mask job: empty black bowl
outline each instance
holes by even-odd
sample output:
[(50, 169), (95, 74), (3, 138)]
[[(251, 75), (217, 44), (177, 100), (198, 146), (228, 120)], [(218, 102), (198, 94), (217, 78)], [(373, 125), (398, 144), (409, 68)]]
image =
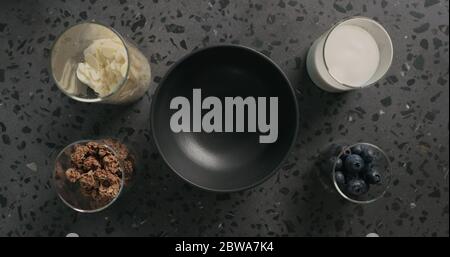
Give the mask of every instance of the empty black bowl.
[[(287, 78), (278, 66), (264, 55), (247, 47), (232, 45), (219, 45), (198, 50), (184, 57), (172, 67), (161, 82), (152, 99), (151, 122), (153, 135), (160, 154), (171, 169), (184, 179), (192, 184), (204, 189), (223, 192), (236, 191), (246, 189), (261, 183), (275, 173), (288, 154), (296, 139), (298, 127), (298, 108), (295, 93)], [(223, 111), (225, 108), (224, 97), (278, 97), (278, 139), (272, 143), (259, 143), (260, 133), (258, 132), (182, 132), (174, 133), (170, 126), (170, 119), (177, 109), (170, 109), (170, 103), (173, 98), (180, 96), (186, 97), (190, 102), (191, 125), (192, 130), (193, 89), (201, 89), (202, 100), (209, 96), (218, 97), (221, 101)], [(247, 113), (245, 114), (246, 130), (248, 131)], [(202, 115), (209, 111), (203, 110)], [(224, 112), (222, 117), (224, 121)]]

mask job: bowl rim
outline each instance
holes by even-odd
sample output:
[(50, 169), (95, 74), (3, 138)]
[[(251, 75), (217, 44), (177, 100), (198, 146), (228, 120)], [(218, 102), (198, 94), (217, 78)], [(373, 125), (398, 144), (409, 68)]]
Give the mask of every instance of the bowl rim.
[[(151, 102), (150, 119), (153, 138), (158, 151), (167, 166), (175, 173), (185, 181), (201, 189), (218, 193), (227, 193), (241, 191), (255, 187), (260, 184), (261, 184), (270, 178), (281, 168), (282, 164), (286, 161), (294, 146), (298, 137), (299, 123), (299, 109), (297, 95), (289, 79), (280, 67), (272, 59), (260, 52), (250, 47), (238, 44), (217, 44), (200, 48), (192, 51), (175, 62), (167, 71), (156, 88), (150, 100)], [(291, 96), (294, 102), (295, 120), (295, 125), (294, 134), (290, 144), (284, 156), (273, 170), (260, 179), (250, 184), (243, 186), (233, 188), (219, 189), (198, 184), (190, 180), (183, 176), (183, 173), (173, 167), (167, 157), (161, 149), (159, 140), (155, 133), (155, 122), (154, 122), (156, 113), (155, 106), (155, 100), (158, 96), (160, 90), (171, 73), (181, 64), (188, 59), (197, 54), (204, 51), (210, 50), (217, 48), (233, 48), (247, 51), (269, 62), (273, 68), (277, 70), (285, 81), (291, 93)]]

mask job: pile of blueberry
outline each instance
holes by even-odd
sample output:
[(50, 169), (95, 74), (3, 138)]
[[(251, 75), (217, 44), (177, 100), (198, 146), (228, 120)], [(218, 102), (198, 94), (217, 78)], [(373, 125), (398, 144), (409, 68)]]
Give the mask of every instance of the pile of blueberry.
[(374, 165), (375, 155), (373, 149), (365, 145), (356, 145), (349, 148), (345, 148), (343, 153), (338, 157), (332, 157), (332, 163), (335, 164), (335, 180), (341, 190), (345, 193), (352, 196), (360, 196), (367, 193), (369, 191), (370, 185), (382, 184), (382, 177), (380, 173)]

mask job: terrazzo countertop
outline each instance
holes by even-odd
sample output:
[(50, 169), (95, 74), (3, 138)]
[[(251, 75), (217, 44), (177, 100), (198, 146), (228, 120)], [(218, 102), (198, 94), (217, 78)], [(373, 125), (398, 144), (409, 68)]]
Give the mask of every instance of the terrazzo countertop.
[[(449, 20), (449, 0), (401, 1), (302, 1), (298, 0), (248, 1), (214, 0), (209, 1), (125, 0), (103, 1), (35, 1), (5, 0), (0, 5), (0, 236), (64, 236), (71, 232), (84, 236), (361, 236), (374, 232), (382, 236), (449, 236)], [(254, 48), (272, 58), (286, 73), (294, 86), (303, 93), (300, 99), (300, 132), (294, 149), (276, 176), (253, 189), (237, 193), (219, 194), (203, 191), (187, 184), (165, 166), (152, 140), (149, 121), (150, 92), (140, 101), (130, 106), (91, 105), (76, 102), (63, 95), (56, 87), (49, 70), (49, 51), (56, 37), (69, 26), (92, 19), (108, 24), (133, 40), (151, 61), (153, 77), (152, 88), (156, 87), (170, 66), (184, 55), (195, 49), (220, 43), (240, 44)], [(305, 71), (305, 55), (310, 44), (339, 19), (355, 15), (368, 16), (381, 22), (391, 35), (396, 50), (393, 64), (386, 77), (373, 87), (343, 94), (329, 94), (313, 86)], [(133, 188), (105, 211), (94, 214), (79, 214), (66, 207), (58, 198), (52, 187), (50, 178), (56, 152), (75, 140), (113, 136), (129, 141), (141, 160), (139, 177)], [(368, 205), (355, 205), (323, 190), (312, 170), (314, 157), (318, 149), (328, 142), (341, 139), (372, 142), (387, 151), (392, 160), (394, 176), (392, 187), (383, 199)]]

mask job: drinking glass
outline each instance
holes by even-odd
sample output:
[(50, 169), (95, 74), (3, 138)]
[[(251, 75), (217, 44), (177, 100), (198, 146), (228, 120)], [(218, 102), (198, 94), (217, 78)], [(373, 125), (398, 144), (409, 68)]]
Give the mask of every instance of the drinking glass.
[[(52, 75), (58, 87), (63, 93), (80, 102), (119, 104), (129, 103), (137, 100), (143, 96), (150, 87), (151, 79), (151, 72), (149, 63), (147, 59), (131, 41), (121, 36), (117, 31), (110, 27), (96, 22), (85, 22), (71, 27), (66, 30), (58, 37), (53, 46), (51, 52), (51, 69)], [(116, 85), (108, 85), (112, 87), (109, 93), (101, 96), (77, 78), (77, 70), (79, 63), (86, 62), (84, 52), (94, 41), (105, 39), (115, 42), (115, 47), (120, 51), (125, 53), (126, 65), (126, 73)]]
[[(317, 39), (310, 48), (307, 55), (307, 70), (310, 77), (316, 86), (328, 92), (341, 92), (363, 88), (372, 85), (384, 76), (389, 69), (393, 58), (393, 47), (391, 39), (388, 33), (381, 24), (369, 18), (363, 17), (351, 17), (335, 24), (326, 32)], [(325, 52), (327, 48), (330, 36), (339, 28), (346, 25), (357, 26), (370, 34), (375, 41), (378, 48), (379, 56), (379, 63), (374, 73), (364, 84), (354, 85), (342, 83), (330, 72), (330, 68), (327, 64), (327, 60)]]

